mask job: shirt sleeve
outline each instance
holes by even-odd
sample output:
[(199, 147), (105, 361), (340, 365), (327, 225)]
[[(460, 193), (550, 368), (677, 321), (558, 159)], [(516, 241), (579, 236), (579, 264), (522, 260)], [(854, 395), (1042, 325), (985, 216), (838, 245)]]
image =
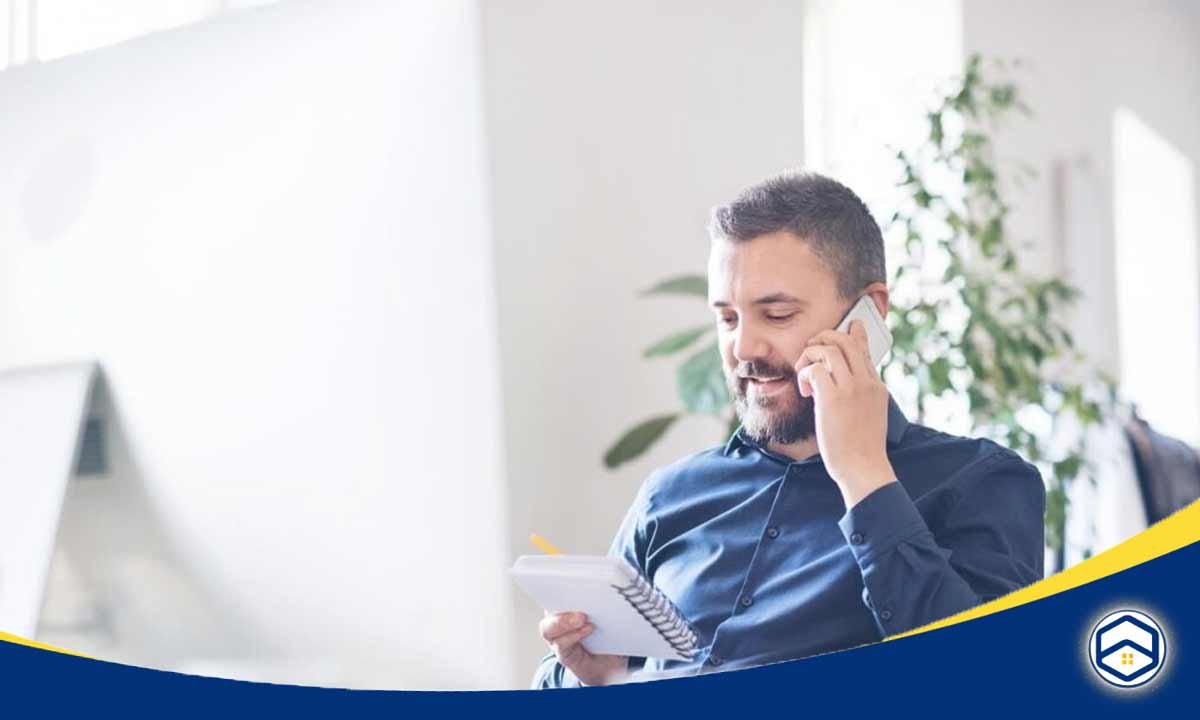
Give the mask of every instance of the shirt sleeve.
[[(648, 575), (644, 564), (652, 533), (649, 509), (650, 486), (654, 479), (653, 474), (641, 486), (610, 545), (608, 556), (623, 558), (644, 575)], [(582, 683), (558, 661), (552, 651), (542, 658), (531, 683), (531, 689), (548, 689), (581, 687)], [(627, 666), (630, 672), (643, 667), (645, 658), (631, 657)]]
[(1037, 469), (1010, 452), (1000, 452), (964, 469), (956, 484), (957, 494), (936, 537), (901, 483), (894, 482), (877, 489), (850, 509), (838, 522), (863, 576), (863, 598), (883, 637), (920, 627), (1003, 595), (1040, 579), (1043, 574), (1045, 489)]
[(530, 688), (536, 690), (581, 687), (580, 681), (568, 670), (562, 664), (558, 662), (554, 653), (550, 651), (542, 660), (534, 675)]

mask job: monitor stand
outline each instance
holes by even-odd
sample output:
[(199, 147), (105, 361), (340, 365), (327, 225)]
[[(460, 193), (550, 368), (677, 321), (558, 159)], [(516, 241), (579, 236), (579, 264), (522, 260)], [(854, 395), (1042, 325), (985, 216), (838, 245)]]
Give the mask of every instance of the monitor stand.
[[(95, 362), (23, 368), (0, 371), (0, 632), (32, 640), (36, 632), (68, 483), (77, 469), (94, 386), (99, 374)], [(104, 458), (92, 449), (85, 464), (95, 468)]]

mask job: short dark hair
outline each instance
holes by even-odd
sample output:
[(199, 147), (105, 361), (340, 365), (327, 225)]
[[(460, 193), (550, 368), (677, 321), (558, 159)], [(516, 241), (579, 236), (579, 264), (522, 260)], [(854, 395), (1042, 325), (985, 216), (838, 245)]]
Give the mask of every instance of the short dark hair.
[(741, 242), (785, 230), (808, 242), (813, 251), (837, 277), (838, 290), (844, 298), (851, 298), (872, 282), (886, 282), (885, 254), (880, 228), (861, 199), (846, 186), (830, 178), (811, 172), (788, 172), (768, 179), (745, 190), (732, 202), (714, 208), (709, 230), (712, 238)]

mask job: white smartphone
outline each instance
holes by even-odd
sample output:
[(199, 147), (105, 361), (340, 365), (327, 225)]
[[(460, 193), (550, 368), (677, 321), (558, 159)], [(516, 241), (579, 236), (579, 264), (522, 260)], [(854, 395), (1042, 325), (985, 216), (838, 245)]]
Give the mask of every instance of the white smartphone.
[(890, 350), (893, 340), (884, 320), (870, 296), (863, 296), (854, 305), (843, 319), (836, 329), (840, 332), (848, 332), (851, 321), (856, 319), (862, 322), (867, 333), (870, 357), (874, 365), (878, 366)]

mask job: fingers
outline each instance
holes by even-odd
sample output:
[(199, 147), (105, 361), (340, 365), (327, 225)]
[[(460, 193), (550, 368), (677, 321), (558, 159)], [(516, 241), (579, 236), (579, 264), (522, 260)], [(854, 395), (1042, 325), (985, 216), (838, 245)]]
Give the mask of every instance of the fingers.
[[(871, 357), (869, 339), (864, 322), (856, 319), (851, 322), (849, 335), (855, 341), (854, 343), (859, 349), (861, 354), (855, 356), (862, 359), (863, 363), (862, 369), (868, 371), (874, 371), (875, 367)], [(856, 363), (852, 362), (851, 367), (853, 372), (858, 373), (859, 369)]]
[(824, 364), (814, 363), (803, 368), (797, 373), (798, 383), (802, 396), (807, 397), (814, 394), (820, 396), (831, 392), (836, 388), (829, 371)]
[(574, 632), (585, 626), (587, 619), (583, 613), (575, 612), (567, 612), (555, 614), (547, 614), (539, 623), (539, 632), (544, 641), (551, 644), (568, 633)]
[(840, 347), (833, 345), (810, 344), (802, 353), (797, 366), (797, 371), (812, 365), (822, 365), (829, 373), (834, 383), (838, 384), (847, 383), (851, 379), (852, 374), (843, 351)]
[(551, 648), (560, 662), (567, 667), (571, 667), (589, 654), (581, 641), (594, 631), (594, 625), (586, 624), (581, 628), (558, 637), (555, 641), (550, 643)]
[(865, 344), (868, 336), (862, 320), (857, 319), (853, 319), (850, 324), (848, 334), (861, 341)]
[[(809, 340), (810, 347), (815, 345), (824, 346), (833, 346), (840, 349), (843, 359), (851, 374), (857, 376), (869, 376), (878, 372), (870, 358), (869, 343), (864, 325), (861, 320), (856, 319), (851, 322), (849, 333), (845, 333), (829, 330), (818, 333)], [(835, 381), (839, 380), (835, 370)]]

